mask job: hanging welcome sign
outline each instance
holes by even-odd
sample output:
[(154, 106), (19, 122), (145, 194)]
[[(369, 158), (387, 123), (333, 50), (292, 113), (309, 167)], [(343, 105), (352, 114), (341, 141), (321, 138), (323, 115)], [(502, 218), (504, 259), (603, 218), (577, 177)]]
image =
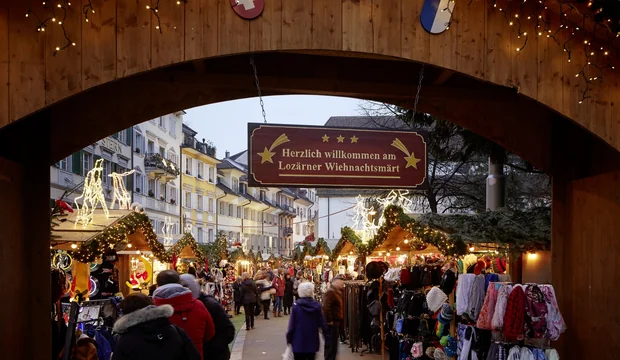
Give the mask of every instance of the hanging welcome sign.
[(420, 17), (423, 28), (428, 32), (432, 34), (440, 34), (449, 28), (455, 3), (454, 0), (425, 0)]
[(248, 127), (249, 155), (249, 186), (318, 187), (344, 187), (406, 189), (424, 187), (427, 182), (427, 139), (425, 131), (405, 131), (285, 125), (250, 123)]

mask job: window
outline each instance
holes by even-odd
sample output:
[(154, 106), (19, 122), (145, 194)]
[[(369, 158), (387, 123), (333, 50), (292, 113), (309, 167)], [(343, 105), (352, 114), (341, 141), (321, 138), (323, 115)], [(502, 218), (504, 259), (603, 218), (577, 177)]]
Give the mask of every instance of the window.
[(169, 198), (171, 201), (171, 203), (173, 199), (174, 200), (176, 201), (177, 197), (177, 191), (176, 187), (170, 186)]
[(199, 211), (203, 211), (203, 196), (201, 195), (197, 195), (197, 207)]
[(247, 193), (247, 189), (246, 184), (242, 184), (244, 183), (240, 184), (240, 192), (241, 194), (245, 194)]
[(140, 153), (144, 153), (145, 151), (145, 139), (143, 135), (139, 133), (136, 132), (135, 135), (135, 145), (134, 143), (135, 148), (134, 151)]
[(83, 176), (87, 176), (85, 175), (92, 169), (93, 165), (93, 155), (89, 153), (85, 152), (83, 152)]
[(142, 193), (144, 190), (144, 182), (145, 176), (140, 173), (134, 173), (134, 191), (137, 193)]
[(214, 240), (213, 235), (214, 237), (214, 233), (213, 229), (208, 229), (208, 240), (209, 242), (213, 242)]
[(159, 117), (159, 126), (164, 129), (166, 129), (166, 123), (165, 118), (166, 117), (163, 116)]
[(305, 225), (303, 226), (302, 227), (302, 232), (303, 236), (306, 236), (307, 234), (307, 226)]
[(234, 215), (234, 213), (233, 204), (229, 204), (228, 207), (228, 216), (233, 217)]
[(160, 183), (159, 186), (159, 194), (160, 200), (164, 201), (167, 199), (166, 196), (166, 184), (164, 183)]
[(210, 183), (214, 183), (214, 168), (210, 166), (209, 169), (209, 181)]
[(221, 215), (225, 215), (226, 207), (226, 203), (224, 201), (220, 201), (219, 204), (219, 214)]
[(243, 218), (247, 220), (249, 219), (249, 211), (251, 211), (247, 208), (244, 208), (244, 216)]
[(171, 148), (168, 152), (167, 157), (167, 159), (174, 163), (174, 164), (178, 164), (178, 159), (176, 154)]
[(237, 206), (237, 218), (242, 218), (242, 208), (239, 206)]
[(110, 177), (107, 175), (111, 174), (111, 162), (107, 160), (104, 160), (103, 163), (102, 182), (102, 183), (107, 185), (110, 184)]
[(176, 117), (171, 115), (169, 118), (169, 133), (174, 137), (176, 137)]
[(126, 129), (125, 131), (124, 129), (123, 131), (119, 132), (116, 138), (123, 144), (128, 144), (127, 133)]
[(239, 182), (238, 178), (233, 178), (232, 181), (232, 190), (236, 192), (239, 192)]
[(191, 172), (192, 166), (192, 158), (186, 156), (185, 161), (185, 173), (188, 175), (192, 175), (192, 170)]
[(69, 171), (70, 171), (70, 169), (69, 164), (71, 163), (70, 158), (70, 156), (59, 161), (56, 165), (56, 166), (62, 170)]
[(300, 225), (298, 222), (296, 225), (296, 234), (299, 235), (300, 235)]
[(265, 201), (266, 199), (266, 192), (261, 190), (260, 193), (260, 199), (261, 201)]
[(158, 151), (159, 155), (165, 158), (165, 148), (161, 146), (159, 146), (159, 150)]
[(191, 192), (187, 191), (185, 193), (185, 207), (187, 208), (191, 208)]
[(149, 179), (148, 182), (148, 195), (152, 197), (153, 196), (155, 196), (156, 185), (156, 181), (153, 179)]
[(255, 210), (251, 210), (250, 212), (251, 218), (252, 221), (256, 221), (256, 212)]
[(199, 179), (203, 179), (205, 178), (204, 173), (204, 163), (200, 162), (198, 162), (198, 171), (197, 175)]
[(201, 227), (198, 227), (197, 230), (197, 240), (199, 243), (203, 243), (204, 242), (203, 231)]
[(213, 207), (214, 205), (214, 200), (213, 198), (209, 198), (208, 201), (208, 211), (211, 213), (215, 212), (214, 211)]

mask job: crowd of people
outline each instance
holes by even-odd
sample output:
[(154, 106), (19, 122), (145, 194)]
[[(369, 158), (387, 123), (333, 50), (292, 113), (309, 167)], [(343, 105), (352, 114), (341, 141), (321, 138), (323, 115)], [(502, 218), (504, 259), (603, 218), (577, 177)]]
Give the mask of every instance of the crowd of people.
[[(113, 324), (117, 339), (110, 360), (150, 359), (182, 360), (230, 360), (229, 344), (234, 340), (236, 331), (230, 317), (218, 299), (202, 292), (197, 278), (191, 274), (180, 274), (173, 270), (160, 271), (156, 278), (156, 286), (151, 289), (150, 296), (137, 291), (125, 297), (119, 305), (122, 316)], [(316, 299), (314, 283), (303, 276), (303, 271), (289, 267), (273, 271), (269, 268), (259, 270), (253, 278), (246, 271), (234, 283), (235, 316), (244, 313), (246, 329), (250, 331), (255, 328), (255, 318), (262, 316), (266, 321), (273, 317), (290, 316), (285, 338), (294, 359), (315, 359), (320, 347), (320, 332), (324, 335), (325, 343), (324, 354), (325, 360), (334, 360), (337, 355), (340, 324), (343, 318), (342, 279), (335, 277), (320, 304)], [(57, 339), (63, 341), (60, 334)]]

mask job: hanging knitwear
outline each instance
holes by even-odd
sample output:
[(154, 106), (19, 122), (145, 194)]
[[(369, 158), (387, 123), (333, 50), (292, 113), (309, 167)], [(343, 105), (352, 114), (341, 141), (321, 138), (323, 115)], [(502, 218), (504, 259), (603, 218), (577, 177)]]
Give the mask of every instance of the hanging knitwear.
[(525, 292), (526, 298), (526, 314), (525, 319), (526, 337), (533, 339), (539, 339), (544, 337), (547, 332), (547, 320), (548, 306), (546, 303), (544, 295), (540, 288), (535, 285), (528, 285)]
[(545, 356), (547, 360), (559, 360), (560, 358), (558, 352), (554, 349), (549, 349), (545, 350)]
[(498, 275), (499, 279), (499, 282), (511, 282), (511, 276), (507, 274), (500, 274)]
[(477, 327), (481, 329), (488, 330), (492, 330), (492, 325), (491, 323), (495, 307), (498, 292), (494, 282), (491, 282), (487, 290), (483, 305), (478, 318), (477, 323)]
[(545, 353), (543, 349), (533, 348), (531, 349), (534, 359), (535, 360), (546, 360)]
[(463, 345), (461, 351), (459, 355), (458, 360), (469, 360), (470, 358), (473, 343), (475, 343), (476, 335), (474, 327), (470, 326), (467, 326), (464, 332)]
[(562, 316), (560, 312), (556, 299), (554, 290), (552, 285), (539, 285), (545, 297), (545, 301), (547, 304), (548, 309), (547, 320), (547, 337), (555, 342), (560, 336), (566, 329), (566, 325)]
[(485, 277), (485, 292), (486, 292), (491, 282), (498, 282), (499, 280), (499, 276), (496, 274), (486, 274)]
[(507, 360), (520, 360), (520, 352), (521, 350), (519, 346), (515, 345), (510, 350), (508, 354)]
[(523, 338), (525, 317), (525, 294), (521, 286), (515, 286), (508, 299), (504, 319), (503, 334), (506, 340), (509, 341), (522, 340)]
[(476, 276), (472, 286), (470, 294), (469, 307), (470, 308), (469, 315), (472, 320), (476, 321), (483, 305), (485, 296), (485, 274), (476, 275)]
[(498, 292), (495, 310), (492, 317), (492, 328), (497, 331), (501, 331), (504, 325), (504, 316), (506, 311), (506, 307), (508, 299), (512, 290), (512, 285), (502, 285)]
[(461, 316), (468, 311), (470, 307), (469, 304), (470, 295), (474, 280), (476, 276), (472, 274), (460, 274), (458, 280), (456, 294), (456, 303), (457, 315)]
[(499, 348), (500, 345), (496, 343), (492, 343), (490, 346), (489, 350), (487, 353), (487, 355), (486, 360), (496, 360), (498, 356)]
[(521, 349), (520, 356), (520, 360), (535, 360), (534, 356), (532, 352), (529, 348), (525, 347), (522, 347)]

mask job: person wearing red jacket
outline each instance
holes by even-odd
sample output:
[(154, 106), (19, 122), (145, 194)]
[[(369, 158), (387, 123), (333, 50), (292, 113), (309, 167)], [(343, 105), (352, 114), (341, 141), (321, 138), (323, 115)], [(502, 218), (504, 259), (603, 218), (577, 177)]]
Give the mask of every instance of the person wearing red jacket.
[(203, 342), (208, 342), (215, 336), (215, 328), (213, 320), (210, 314), (203, 303), (193, 297), (191, 290), (180, 284), (180, 276), (176, 271), (170, 270), (159, 272), (157, 279), (158, 288), (153, 293), (154, 304), (158, 306), (167, 304), (172, 306), (174, 310), (173, 315), (169, 318), (171, 323), (181, 328), (185, 331), (200, 353), (201, 358), (204, 358), (203, 351)]
[(285, 284), (283, 278), (284, 274), (284, 270), (280, 269), (281, 270), (277, 271), (272, 282), (272, 287), (276, 290), (274, 303), (273, 312), (274, 317), (282, 317), (283, 302), (282, 302), (285, 290)]

